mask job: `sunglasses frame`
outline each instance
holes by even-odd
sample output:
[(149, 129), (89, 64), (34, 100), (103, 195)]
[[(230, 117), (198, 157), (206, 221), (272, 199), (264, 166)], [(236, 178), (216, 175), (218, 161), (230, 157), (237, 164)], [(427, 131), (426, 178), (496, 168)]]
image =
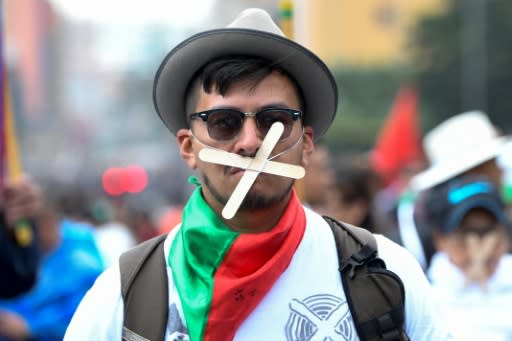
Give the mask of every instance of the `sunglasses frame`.
[[(260, 129), (260, 125), (258, 120), (258, 116), (267, 112), (279, 111), (288, 113), (294, 123), (299, 118), (303, 119), (303, 113), (301, 110), (286, 108), (266, 108), (256, 112), (243, 112), (239, 110), (231, 108), (219, 108), (207, 110), (200, 112), (194, 113), (189, 115), (189, 121), (199, 118), (206, 123), (208, 134), (211, 138), (217, 141), (227, 142), (232, 140), (238, 136), (240, 132), (246, 117), (255, 117), (256, 125), (259, 131)], [(214, 114), (218, 112), (230, 112), (236, 114), (238, 114), (241, 120), (241, 125), (237, 132), (231, 137), (227, 139), (218, 139), (212, 136), (210, 132), (210, 128), (208, 125), (208, 119), (212, 113)], [(289, 136), (289, 134), (281, 139), (279, 140), (283, 140)]]

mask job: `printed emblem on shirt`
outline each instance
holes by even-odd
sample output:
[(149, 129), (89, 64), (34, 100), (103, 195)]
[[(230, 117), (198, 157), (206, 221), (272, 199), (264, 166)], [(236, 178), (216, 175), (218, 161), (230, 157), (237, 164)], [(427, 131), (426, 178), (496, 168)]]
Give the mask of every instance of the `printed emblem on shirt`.
[(190, 339), (187, 329), (180, 316), (175, 303), (173, 303), (169, 308), (169, 314), (167, 328), (167, 339), (173, 341), (189, 341)]
[(353, 341), (357, 340), (357, 336), (348, 305), (346, 301), (332, 295), (325, 294), (310, 296), (303, 300), (294, 299), (289, 303), (290, 313), (285, 329), (287, 341), (332, 340), (336, 340)]

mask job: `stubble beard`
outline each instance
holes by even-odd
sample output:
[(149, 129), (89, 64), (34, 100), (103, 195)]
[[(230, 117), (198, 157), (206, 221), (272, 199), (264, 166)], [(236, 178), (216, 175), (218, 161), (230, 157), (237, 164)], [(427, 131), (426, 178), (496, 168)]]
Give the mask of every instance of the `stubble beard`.
[[(292, 189), (294, 181), (292, 180), (287, 188), (283, 192), (272, 195), (266, 195), (260, 192), (255, 191), (251, 188), (240, 205), (239, 211), (259, 210), (269, 208), (283, 202), (286, 198)], [(223, 206), (225, 206), (229, 199), (230, 198), (221, 194), (211, 183), (208, 177), (203, 174), (203, 179), (204, 185), (211, 193), (215, 200)]]

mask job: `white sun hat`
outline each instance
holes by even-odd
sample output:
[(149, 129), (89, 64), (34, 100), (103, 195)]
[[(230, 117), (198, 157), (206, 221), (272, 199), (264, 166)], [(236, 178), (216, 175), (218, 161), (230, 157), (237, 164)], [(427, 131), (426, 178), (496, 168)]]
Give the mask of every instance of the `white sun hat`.
[(416, 191), (426, 190), (461, 174), (481, 164), (498, 156), (510, 138), (500, 135), (485, 113), (478, 111), (469, 111), (454, 116), (443, 122), (428, 133), (423, 140), (424, 151), (430, 163), (430, 167), (414, 176), (410, 182), (410, 187)]

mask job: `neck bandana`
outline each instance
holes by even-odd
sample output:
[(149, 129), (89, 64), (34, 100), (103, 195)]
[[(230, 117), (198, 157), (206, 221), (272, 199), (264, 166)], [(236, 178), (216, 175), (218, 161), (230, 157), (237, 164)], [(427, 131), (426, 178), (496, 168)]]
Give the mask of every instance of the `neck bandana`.
[(236, 232), (227, 227), (205, 201), (201, 193), (201, 189), (197, 188), (193, 193), (183, 211), (182, 224), (172, 243), (168, 260), (182, 305), (191, 340), (232, 340), (239, 327), (264, 297), (289, 264), (303, 236), (306, 224), (305, 213), (294, 191), (283, 215), (271, 231), (251, 234)]

